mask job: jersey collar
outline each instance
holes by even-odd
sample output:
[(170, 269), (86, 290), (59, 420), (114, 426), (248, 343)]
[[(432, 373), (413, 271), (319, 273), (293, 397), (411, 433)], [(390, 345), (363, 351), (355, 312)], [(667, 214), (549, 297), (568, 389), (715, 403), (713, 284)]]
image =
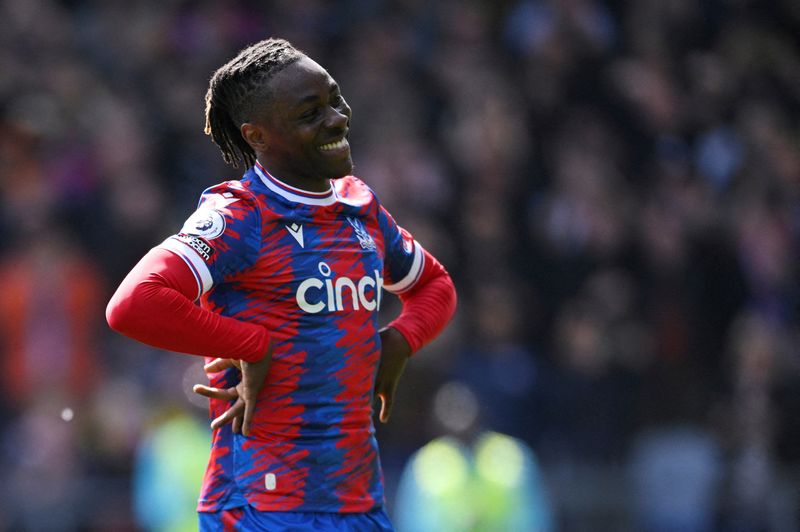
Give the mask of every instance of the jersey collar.
[(254, 166), (254, 170), (259, 177), (263, 184), (275, 193), (290, 201), (310, 205), (325, 206), (330, 205), (336, 202), (337, 198), (332, 183), (328, 190), (323, 192), (312, 192), (293, 187), (279, 180), (273, 176), (257, 161)]

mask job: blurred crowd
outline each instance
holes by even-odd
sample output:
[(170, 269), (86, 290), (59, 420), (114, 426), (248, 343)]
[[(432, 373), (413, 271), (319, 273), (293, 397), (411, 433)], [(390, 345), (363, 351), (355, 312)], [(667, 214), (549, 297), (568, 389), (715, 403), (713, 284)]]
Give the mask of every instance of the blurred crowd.
[(357, 175), (369, 183), (399, 222), (448, 267), (459, 290), (460, 308), (450, 329), (409, 364), (390, 425), (378, 428), (391, 511), (404, 466), (413, 452), (438, 435), (467, 441), (484, 429), (506, 434), (530, 447), (542, 471), (542, 493), (558, 530), (797, 531), (800, 476), (800, 361), (798, 353), (798, 249), (800, 233), (800, 6), (792, 0), (502, 0), (347, 0), (199, 1), (3, 0), (0, 4), (0, 253), (0, 356), (2, 388), (0, 399), (0, 530), (132, 530), (169, 525), (147, 521), (141, 491), (152, 479), (153, 449), (182, 449), (173, 442), (159, 447), (160, 428), (189, 423), (203, 434), (205, 405), (188, 390), (204, 378), (197, 358), (160, 352), (115, 335), (104, 324), (103, 307), (120, 280), (144, 253), (179, 228), (205, 187), (238, 176), (203, 132), (203, 99), (210, 74), (245, 45), (269, 36), (285, 37), (330, 70), (353, 109), (351, 140)]

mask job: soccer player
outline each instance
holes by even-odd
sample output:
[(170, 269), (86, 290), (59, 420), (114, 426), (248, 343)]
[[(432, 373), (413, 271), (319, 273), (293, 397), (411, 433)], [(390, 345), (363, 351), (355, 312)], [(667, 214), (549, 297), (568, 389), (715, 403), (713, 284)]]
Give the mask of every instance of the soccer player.
[[(348, 140), (351, 111), (334, 79), (319, 65), (283, 39), (268, 39), (245, 49), (213, 75), (206, 97), (206, 132), (219, 147), (226, 162), (247, 169), (242, 178), (208, 188), (181, 230), (147, 253), (123, 281), (107, 307), (107, 319), (112, 329), (159, 348), (206, 356), (211, 386), (196, 386), (196, 391), (209, 397), (213, 432), (211, 453), (198, 506), (201, 530), (392, 530), (383, 507), (383, 486), (372, 417), (373, 398), (381, 397), (380, 421), (388, 421), (398, 381), (409, 356), (435, 337), (452, 317), (457, 299), (447, 271), (403, 229), (398, 226), (368, 186), (351, 175), (353, 165)], [(401, 314), (384, 330), (377, 327), (384, 290), (399, 296), (403, 304)]]

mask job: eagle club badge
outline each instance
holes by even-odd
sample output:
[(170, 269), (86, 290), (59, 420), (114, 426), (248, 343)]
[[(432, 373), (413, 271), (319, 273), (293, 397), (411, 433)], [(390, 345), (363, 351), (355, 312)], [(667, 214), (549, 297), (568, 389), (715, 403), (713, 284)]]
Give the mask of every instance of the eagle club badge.
[(207, 239), (213, 239), (218, 237), (223, 234), (226, 226), (224, 217), (221, 213), (208, 207), (201, 206), (187, 219), (180, 232), (184, 234), (198, 236)]
[(366, 230), (362, 222), (358, 218), (347, 217), (347, 220), (353, 228), (363, 250), (376, 250), (377, 247), (373, 239)]

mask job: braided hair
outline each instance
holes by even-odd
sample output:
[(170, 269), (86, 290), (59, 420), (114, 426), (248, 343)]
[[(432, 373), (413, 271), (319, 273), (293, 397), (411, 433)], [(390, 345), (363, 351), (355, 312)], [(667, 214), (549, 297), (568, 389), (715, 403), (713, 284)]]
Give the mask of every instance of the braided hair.
[(236, 168), (241, 164), (246, 168), (255, 164), (256, 158), (254, 151), (244, 139), (240, 130), (241, 124), (251, 119), (268, 97), (267, 81), (283, 69), (304, 57), (304, 53), (295, 48), (287, 41), (282, 39), (271, 38), (252, 45), (240, 51), (237, 56), (217, 70), (210, 79), (209, 87), (205, 97), (205, 132), (220, 149), (225, 162)]

